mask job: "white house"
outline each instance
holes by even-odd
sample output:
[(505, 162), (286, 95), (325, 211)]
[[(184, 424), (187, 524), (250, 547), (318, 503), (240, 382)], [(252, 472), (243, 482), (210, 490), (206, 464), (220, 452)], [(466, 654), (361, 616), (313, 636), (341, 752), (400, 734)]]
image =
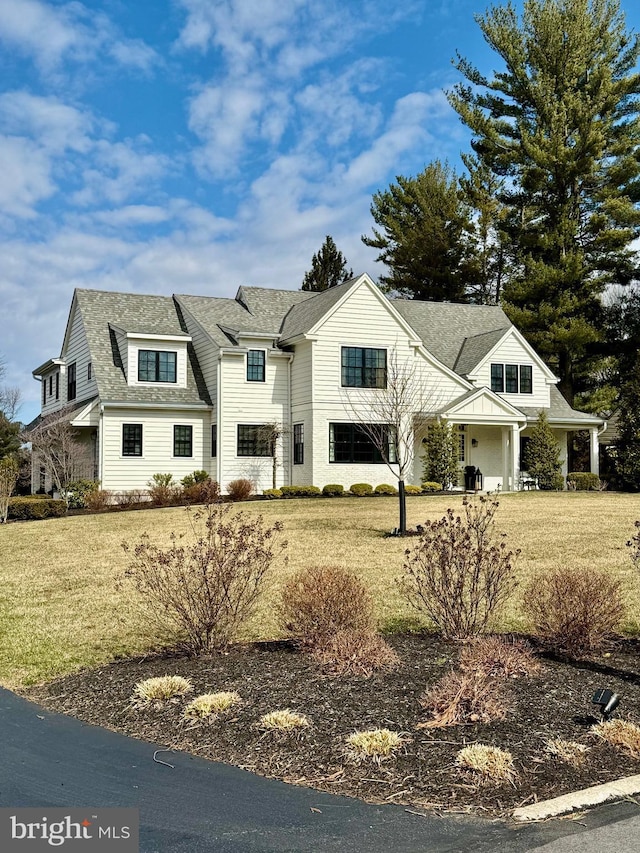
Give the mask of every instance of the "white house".
[[(459, 434), (460, 466), (474, 465), (483, 472), (485, 489), (517, 490), (521, 485), (521, 449), (542, 408), (561, 444), (565, 469), (568, 432), (586, 428), (591, 434), (591, 471), (598, 472), (598, 432), (604, 428), (603, 420), (571, 408), (555, 387), (558, 380), (498, 307), (387, 299), (365, 273), (323, 293), (241, 287), (234, 299), (179, 295), (164, 297), (77, 289), (74, 293), (60, 356), (47, 361), (32, 372), (41, 383), (42, 418), (62, 411), (86, 443), (92, 471), (104, 489), (119, 492), (144, 489), (153, 474), (171, 472), (176, 479), (202, 468), (223, 485), (243, 476), (253, 480), (258, 491), (271, 486), (273, 460), (261, 436), (260, 425), (276, 422), (284, 428), (276, 455), (278, 484), (387, 483), (391, 477), (378, 452), (354, 419), (352, 405), (356, 394), (360, 420), (366, 421), (367, 396), (384, 393), (390, 359), (409, 366), (430, 391), (430, 416), (454, 424)], [(422, 434), (414, 435), (412, 483), (420, 483), (422, 475)]]

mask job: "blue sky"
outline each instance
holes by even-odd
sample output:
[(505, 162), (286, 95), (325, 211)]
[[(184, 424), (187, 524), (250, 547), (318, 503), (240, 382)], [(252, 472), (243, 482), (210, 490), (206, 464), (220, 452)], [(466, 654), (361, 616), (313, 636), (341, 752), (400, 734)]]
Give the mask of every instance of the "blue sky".
[[(459, 79), (450, 61), (458, 51), (488, 73), (498, 66), (473, 19), (489, 5), (481, 0), (111, 0), (0, 0), (0, 355), (5, 361), (7, 384), (22, 388), (21, 418), (27, 422), (37, 413), (39, 385), (31, 377), (32, 368), (59, 353), (73, 288), (84, 287), (165, 294), (192, 293), (232, 297), (240, 284), (297, 289), (326, 235), (331, 233), (356, 273), (381, 274), (374, 251), (361, 244), (361, 234), (371, 232), (370, 198), (398, 175), (415, 175), (436, 157), (455, 164), (468, 145), (468, 135), (442, 93)], [(629, 28), (640, 30), (640, 10), (632, 0), (622, 0)]]

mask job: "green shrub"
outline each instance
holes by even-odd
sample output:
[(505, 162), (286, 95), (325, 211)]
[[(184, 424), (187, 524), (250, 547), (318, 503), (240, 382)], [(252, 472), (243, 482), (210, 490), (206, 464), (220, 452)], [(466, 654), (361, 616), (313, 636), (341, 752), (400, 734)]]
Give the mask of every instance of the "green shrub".
[(571, 488), (580, 491), (600, 490), (601, 486), (601, 482), (597, 474), (588, 472), (571, 472), (567, 474), (567, 485)]
[(320, 488), (312, 485), (288, 485), (280, 488), (283, 497), (287, 498), (292, 497), (312, 497), (321, 495), (322, 493)]
[(421, 487), (415, 485), (407, 484), (404, 489), (406, 495), (419, 495), (423, 493)]
[(375, 494), (384, 495), (397, 495), (398, 491), (393, 485), (387, 484), (380, 484), (375, 487), (374, 492)]
[(177, 488), (171, 473), (156, 473), (148, 483), (148, 493), (153, 504), (157, 506), (165, 506), (169, 505), (175, 501)]
[(351, 485), (349, 490), (352, 495), (359, 496), (368, 496), (373, 494), (373, 488), (370, 484), (364, 483), (358, 483)]
[(243, 501), (248, 499), (251, 495), (253, 491), (253, 483), (248, 478), (239, 478), (228, 483), (227, 490), (230, 500), (235, 501)]
[(49, 518), (61, 517), (66, 515), (67, 509), (66, 501), (38, 495), (36, 496), (14, 497), (9, 500), (8, 515), (8, 519), (19, 520), (39, 520)]
[(68, 507), (74, 509), (83, 508), (87, 506), (87, 496), (99, 490), (100, 484), (100, 480), (84, 479), (80, 479), (69, 483), (65, 491), (65, 495)]
[(322, 494), (326, 496), (333, 497), (342, 496), (344, 493), (344, 486), (337, 484), (326, 484), (322, 490)]
[(185, 476), (181, 481), (182, 487), (188, 488), (198, 484), (204, 483), (211, 479), (208, 473), (204, 470), (200, 469), (195, 471), (192, 473)]
[(561, 468), (560, 457), (560, 446), (549, 424), (545, 410), (540, 410), (536, 424), (531, 429), (529, 439), (524, 449), (523, 456), (523, 467), (531, 477), (536, 478), (538, 482), (538, 487), (542, 490), (557, 490)]
[(282, 491), (277, 488), (273, 489), (267, 489), (263, 491), (263, 496), (272, 499), (277, 499), (282, 497)]
[(424, 445), (425, 455), (422, 475), (426, 481), (439, 483), (439, 489), (447, 489), (456, 483), (458, 474), (459, 440), (458, 433), (454, 430), (452, 425), (439, 421), (435, 421), (429, 425)]
[(421, 487), (423, 492), (428, 493), (440, 491), (442, 490), (442, 485), (436, 482), (426, 481), (428, 482), (423, 482)]

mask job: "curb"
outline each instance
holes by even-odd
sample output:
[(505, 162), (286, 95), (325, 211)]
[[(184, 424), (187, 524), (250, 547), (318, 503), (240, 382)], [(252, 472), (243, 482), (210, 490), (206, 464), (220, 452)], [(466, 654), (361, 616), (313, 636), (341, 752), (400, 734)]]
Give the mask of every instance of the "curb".
[(515, 809), (512, 816), (517, 821), (531, 821), (554, 817), (576, 810), (600, 804), (610, 800), (628, 797), (640, 792), (640, 775), (634, 775), (608, 783), (594, 786), (551, 799)]

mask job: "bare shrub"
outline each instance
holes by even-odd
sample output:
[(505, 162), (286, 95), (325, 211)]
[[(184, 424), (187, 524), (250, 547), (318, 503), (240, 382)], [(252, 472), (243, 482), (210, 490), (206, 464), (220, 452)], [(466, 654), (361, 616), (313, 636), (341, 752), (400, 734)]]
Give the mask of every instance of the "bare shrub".
[(634, 524), (635, 528), (635, 533), (626, 544), (630, 549), (630, 554), (633, 565), (637, 568), (640, 568), (640, 520), (636, 520)]
[(184, 481), (189, 479), (185, 477), (183, 481), (182, 496), (185, 502), (189, 504), (207, 504), (219, 500), (220, 496), (220, 488), (218, 483), (210, 479), (189, 482), (185, 485)]
[(227, 490), (230, 500), (235, 501), (243, 501), (248, 499), (253, 492), (253, 484), (250, 479), (243, 478), (242, 478), (231, 481), (227, 486)]
[(84, 498), (84, 503), (87, 509), (95, 511), (104, 509), (112, 503), (112, 493), (108, 490), (97, 489), (87, 493)]
[(153, 545), (145, 533), (133, 550), (134, 559), (127, 572), (139, 593), (144, 613), (157, 626), (159, 634), (191, 654), (204, 654), (228, 644), (241, 624), (252, 614), (260, 594), (266, 574), (288, 543), (277, 541), (282, 525), (278, 521), (271, 527), (266, 525), (262, 516), (247, 519), (243, 513), (236, 513), (230, 504), (212, 503), (199, 510), (185, 509), (191, 522), (193, 545), (182, 545), (173, 533), (170, 547), (165, 549)]
[(280, 617), (283, 627), (294, 636), (301, 646), (313, 649), (322, 646), (338, 631), (371, 631), (373, 615), (372, 600), (367, 590), (355, 575), (338, 566), (320, 566), (303, 569), (290, 578), (283, 589), (280, 607)]
[(462, 769), (472, 771), (480, 775), (482, 781), (496, 783), (513, 782), (516, 775), (511, 753), (496, 747), (482, 744), (472, 744), (461, 749), (456, 756), (456, 765)]
[(173, 475), (169, 473), (155, 473), (152, 477), (148, 484), (148, 493), (152, 503), (157, 506), (168, 506), (175, 502), (179, 489), (173, 479)]
[(369, 677), (375, 672), (390, 672), (400, 665), (400, 658), (387, 642), (374, 630), (356, 630), (348, 629), (338, 631), (311, 652), (313, 657), (328, 674), (336, 676), (354, 676)]
[(563, 567), (548, 572), (533, 579), (524, 593), (523, 609), (533, 624), (536, 635), (549, 649), (577, 657), (600, 648), (614, 635), (626, 611), (621, 581), (606, 572), (593, 569), (572, 569)]
[(506, 702), (498, 683), (480, 672), (459, 672), (451, 670), (425, 692), (420, 702), (423, 708), (430, 712), (434, 719), (428, 722), (418, 724), (417, 728), (443, 727), (473, 722), (485, 723), (506, 718)]
[(519, 551), (508, 550), (502, 537), (496, 542), (494, 531), (494, 516), (499, 505), (498, 501), (482, 497), (478, 500), (463, 499), (463, 516), (455, 516), (451, 508), (440, 521), (427, 521), (416, 545), (405, 552), (404, 575), (400, 582), (401, 592), (413, 606), (426, 613), (445, 637), (462, 639), (483, 632), (516, 587), (514, 563)]
[(461, 648), (459, 659), (460, 668), (465, 672), (477, 672), (489, 677), (512, 678), (533, 676), (539, 673), (542, 667), (534, 655), (530, 645), (525, 641), (514, 638), (507, 638), (499, 636), (475, 637)]

